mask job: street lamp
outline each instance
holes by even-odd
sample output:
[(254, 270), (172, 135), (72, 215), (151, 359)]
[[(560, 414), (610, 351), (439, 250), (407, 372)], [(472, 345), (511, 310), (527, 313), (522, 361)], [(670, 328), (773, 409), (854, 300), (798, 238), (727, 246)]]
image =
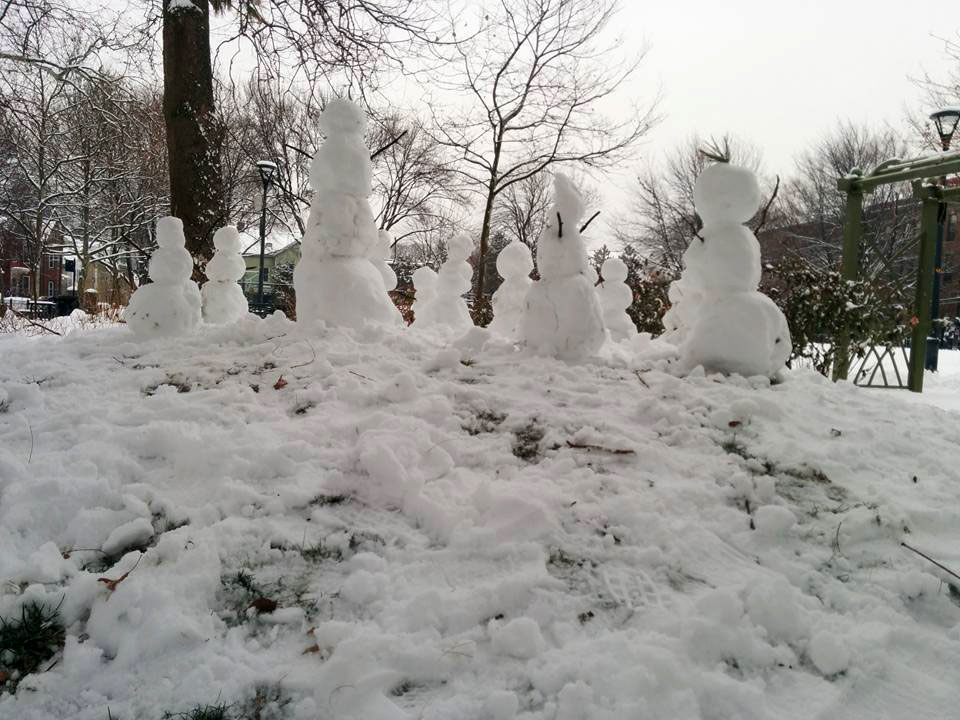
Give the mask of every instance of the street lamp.
[[(935, 254), (935, 268), (931, 314), (931, 337), (927, 338), (925, 365), (927, 370), (938, 371), (938, 354), (943, 335), (943, 329), (940, 320), (940, 306), (943, 257), (944, 225), (948, 208), (941, 202), (938, 208), (938, 227)], [(951, 141), (960, 121), (960, 107), (945, 107), (933, 113), (929, 116), (936, 129), (943, 151), (949, 151)], [(946, 185), (946, 177), (940, 179), (942, 185)]]
[(257, 301), (258, 311), (262, 313), (264, 308), (263, 289), (265, 246), (267, 199), (268, 190), (277, 167), (275, 163), (265, 160), (256, 161), (256, 166), (263, 185), (263, 192), (260, 225), (260, 246)]

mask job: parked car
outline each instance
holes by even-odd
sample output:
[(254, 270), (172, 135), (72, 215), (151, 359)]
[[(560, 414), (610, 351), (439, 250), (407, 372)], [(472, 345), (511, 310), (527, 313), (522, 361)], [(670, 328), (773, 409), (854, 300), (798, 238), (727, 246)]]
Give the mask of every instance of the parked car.
[(35, 301), (31, 298), (12, 296), (3, 299), (4, 304), (9, 308), (26, 317), (34, 319), (47, 319), (57, 316), (57, 303), (47, 300), (39, 300)]

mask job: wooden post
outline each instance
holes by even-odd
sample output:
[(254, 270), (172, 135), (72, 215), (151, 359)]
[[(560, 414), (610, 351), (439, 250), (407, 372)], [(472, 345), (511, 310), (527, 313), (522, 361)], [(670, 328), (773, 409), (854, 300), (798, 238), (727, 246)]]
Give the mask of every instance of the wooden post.
[(939, 204), (939, 188), (924, 188), (921, 222), (920, 252), (914, 309), (914, 315), (911, 321), (912, 327), (908, 386), (912, 392), (922, 392), (926, 344), (927, 338), (931, 331), (931, 316), (930, 311), (932, 299), (938, 226), (937, 220)]
[[(846, 214), (844, 226), (843, 245), (842, 278), (847, 282), (857, 281), (859, 274), (859, 250), (863, 234), (863, 190), (855, 184), (847, 188)], [(845, 323), (835, 340), (836, 344), (832, 377), (834, 381), (847, 378), (850, 363), (849, 350), (849, 331)]]

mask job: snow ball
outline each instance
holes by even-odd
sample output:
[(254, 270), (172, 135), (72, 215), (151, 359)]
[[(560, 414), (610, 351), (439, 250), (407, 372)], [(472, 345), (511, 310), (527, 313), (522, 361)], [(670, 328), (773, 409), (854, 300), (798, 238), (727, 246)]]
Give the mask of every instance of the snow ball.
[(757, 532), (764, 537), (769, 538), (785, 536), (797, 524), (797, 518), (789, 509), (776, 505), (766, 505), (760, 507), (756, 510), (754, 518)]
[(70, 564), (65, 560), (56, 544), (51, 541), (42, 545), (29, 556), (25, 567), (20, 577), (20, 582), (51, 583), (59, 582), (63, 577)]
[(764, 628), (772, 640), (789, 642), (799, 640), (804, 635), (804, 624), (796, 598), (797, 592), (783, 576), (770, 580), (764, 581), (752, 588), (746, 599), (746, 605), (749, 617), (753, 623)]
[(459, 350), (455, 348), (446, 348), (436, 353), (424, 366), (424, 372), (438, 371), (444, 369), (455, 369), (461, 367), (461, 354)]
[(558, 707), (556, 720), (578, 720), (589, 717), (593, 703), (593, 691), (583, 680), (566, 684), (557, 695)]
[(725, 625), (737, 625), (744, 613), (743, 604), (737, 594), (731, 590), (721, 588), (712, 591), (698, 600), (696, 604), (697, 610), (706, 618)]
[(497, 255), (496, 266), (498, 273), (504, 280), (517, 278), (522, 279), (528, 277), (534, 267), (531, 251), (527, 245), (518, 241), (513, 241), (505, 246)]
[(918, 570), (913, 570), (899, 577), (899, 589), (901, 596), (909, 600), (915, 599), (926, 594), (934, 594), (938, 592), (941, 584), (940, 580), (929, 573)]
[(486, 708), (491, 720), (514, 720), (519, 709), (519, 699), (515, 693), (508, 691), (494, 691), (488, 698), (486, 704)]
[(313, 632), (314, 637), (319, 647), (325, 650), (331, 650), (335, 648), (344, 640), (350, 637), (356, 632), (358, 627), (355, 623), (332, 620), (324, 622), (318, 624)]
[(825, 631), (820, 631), (813, 636), (808, 647), (808, 654), (812, 662), (821, 673), (826, 676), (834, 675), (847, 669), (850, 663), (850, 654), (844, 643), (833, 633)]
[(521, 659), (527, 659), (535, 657), (544, 649), (545, 643), (539, 627), (536, 621), (528, 617), (520, 617), (512, 620), (502, 627), (493, 620), (491, 628), (492, 646), (495, 653)]
[(742, 223), (748, 222), (760, 208), (762, 201), (761, 191), (755, 173), (748, 169), (724, 163), (716, 163), (705, 168), (697, 178), (694, 189), (694, 200), (696, 210), (706, 225), (725, 222)]
[(305, 616), (304, 609), (294, 606), (292, 607), (279, 608), (270, 613), (266, 613), (259, 616), (259, 620), (267, 624), (280, 625), (296, 625), (302, 622)]
[(362, 569), (356, 571), (349, 576), (341, 588), (340, 597), (349, 602), (359, 605), (366, 604), (378, 599), (383, 596), (387, 585), (387, 576), (382, 573), (373, 573)]
[(400, 373), (389, 380), (385, 385), (382, 391), (382, 396), (387, 400), (391, 402), (407, 402), (417, 399), (419, 392), (415, 380), (411, 374), (407, 373)]
[(148, 519), (141, 517), (130, 521), (113, 530), (101, 546), (102, 551), (108, 555), (115, 555), (132, 547), (141, 547), (154, 536), (154, 528)]

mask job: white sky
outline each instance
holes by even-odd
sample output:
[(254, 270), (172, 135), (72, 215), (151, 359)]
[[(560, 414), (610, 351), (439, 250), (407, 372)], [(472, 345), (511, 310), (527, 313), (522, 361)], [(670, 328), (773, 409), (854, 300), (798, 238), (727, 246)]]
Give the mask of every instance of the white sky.
[(949, 67), (939, 35), (956, 37), (960, 29), (960, 0), (914, 3), (897, 0), (694, 0), (648, 2), (621, 0), (625, 45), (640, 48), (645, 40), (650, 46), (643, 72), (633, 83), (640, 95), (659, 85), (664, 95), (660, 110), (665, 118), (642, 149), (645, 158), (655, 158), (696, 130), (705, 135), (729, 132), (752, 141), (763, 153), (769, 173), (791, 174), (794, 156), (842, 119), (863, 123), (902, 125), (907, 108), (919, 108), (920, 93), (908, 78), (926, 72), (943, 77)]

